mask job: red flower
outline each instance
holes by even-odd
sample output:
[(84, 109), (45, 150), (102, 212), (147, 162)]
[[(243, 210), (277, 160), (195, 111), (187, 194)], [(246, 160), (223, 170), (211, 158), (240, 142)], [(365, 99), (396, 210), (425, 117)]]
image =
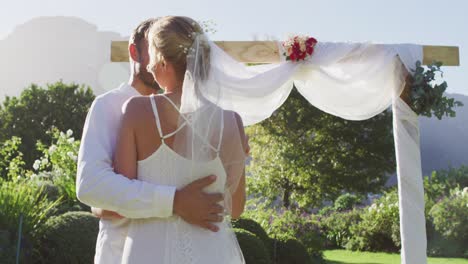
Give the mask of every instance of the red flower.
[(296, 59), (296, 57), (294, 53), (291, 53), (289, 57), (290, 60), (295, 61)]
[(306, 53), (301, 53), (299, 57), (300, 60), (304, 60), (306, 56)]
[(311, 37), (312, 38), (309, 38), (306, 42), (307, 45), (309, 45), (316, 46), (314, 45), (318, 42), (317, 41), (316, 39)]
[(296, 51), (300, 51), (300, 46), (298, 42), (294, 42), (293, 47), (294, 50)]
[[(288, 49), (287, 50), (284, 54), (285, 55), (287, 60), (295, 61), (304, 60), (314, 52), (314, 48), (317, 43), (317, 41), (315, 38), (309, 37), (304, 38), (304, 37), (295, 36), (286, 43), (284, 41), (283, 46)], [(301, 50), (301, 44), (304, 48), (305, 45), (305, 50)], [(304, 41), (304, 43), (301, 42)]]

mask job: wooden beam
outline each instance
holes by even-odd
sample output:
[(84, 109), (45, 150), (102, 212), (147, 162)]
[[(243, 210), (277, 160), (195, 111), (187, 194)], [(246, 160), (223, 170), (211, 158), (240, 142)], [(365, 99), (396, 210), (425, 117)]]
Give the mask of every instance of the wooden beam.
[(271, 41), (216, 41), (215, 43), (233, 58), (241, 62), (252, 63), (276, 63), (280, 61), (280, 56), (277, 42)]
[(435, 61), (441, 61), (444, 66), (460, 66), (459, 55), (459, 48), (452, 46), (429, 46), (425, 45), (423, 48), (423, 52), (424, 56), (423, 60), (423, 64), (426, 65), (430, 64)]
[[(215, 43), (229, 54), (235, 59), (241, 62), (258, 63), (276, 63), (280, 61), (280, 56), (278, 50), (277, 43), (272, 41), (215, 41)], [(128, 62), (129, 59), (128, 54), (128, 41), (112, 41), (111, 46), (111, 62)]]
[(111, 62), (129, 62), (128, 45), (128, 41), (112, 41), (111, 44)]
[[(278, 63), (280, 60), (280, 56), (277, 44), (275, 41), (216, 41), (215, 43), (237, 60), (241, 62), (252, 63)], [(435, 61), (442, 61), (444, 66), (459, 66), (459, 48), (454, 46), (433, 46), (425, 45), (423, 48), (423, 64), (427, 65)], [(128, 41), (112, 41), (111, 48), (111, 62), (128, 62)]]

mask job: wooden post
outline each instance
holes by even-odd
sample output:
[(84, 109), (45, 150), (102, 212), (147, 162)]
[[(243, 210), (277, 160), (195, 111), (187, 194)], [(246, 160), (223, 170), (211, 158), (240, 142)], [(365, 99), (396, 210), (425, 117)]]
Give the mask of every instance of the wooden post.
[(411, 106), (411, 91), (412, 79), (411, 75), (408, 74), (406, 78), (405, 86), (400, 96), (401, 99), (409, 106)]

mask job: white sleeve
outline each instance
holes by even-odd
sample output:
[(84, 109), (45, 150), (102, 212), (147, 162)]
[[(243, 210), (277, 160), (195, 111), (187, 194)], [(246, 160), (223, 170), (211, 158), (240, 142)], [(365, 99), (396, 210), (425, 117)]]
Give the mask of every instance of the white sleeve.
[(125, 217), (130, 218), (170, 217), (173, 212), (173, 202), (176, 189), (174, 186), (167, 186), (157, 185), (137, 180), (131, 180), (120, 174), (116, 174), (112, 167), (112, 160), (113, 154), (111, 133), (117, 133), (113, 127), (112, 122), (121, 122), (111, 119), (113, 109), (106, 106), (105, 102), (97, 98), (93, 103), (87, 116), (85, 123), (79, 152), (76, 185), (77, 198), (82, 202), (93, 207), (114, 211)]

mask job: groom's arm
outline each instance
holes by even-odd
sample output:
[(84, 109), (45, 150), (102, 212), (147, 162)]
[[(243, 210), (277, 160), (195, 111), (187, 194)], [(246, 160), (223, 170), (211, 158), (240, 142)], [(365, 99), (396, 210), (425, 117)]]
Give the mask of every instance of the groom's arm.
[(77, 198), (84, 203), (92, 207), (103, 208), (107, 210), (114, 211), (123, 216), (131, 218), (167, 217), (172, 215), (173, 211), (173, 205), (176, 188), (172, 186), (156, 185), (137, 180), (131, 180), (120, 174), (116, 174), (112, 167), (112, 144), (111, 135), (117, 135), (118, 124), (121, 120), (115, 120), (116, 115), (112, 113), (113, 109), (104, 98), (98, 98), (93, 103), (87, 117), (84, 128), (78, 159), (78, 168), (76, 186)]
[(99, 208), (91, 207), (91, 213), (95, 216), (102, 219), (110, 219), (108, 220), (116, 219), (120, 219), (124, 218), (124, 217), (113, 211), (106, 210)]
[[(216, 177), (209, 176), (195, 181), (179, 190), (175, 190), (176, 187), (157, 185), (137, 180), (131, 180), (120, 174), (116, 174), (112, 167), (112, 145), (111, 134), (117, 137), (120, 121), (111, 119), (114, 115), (110, 104), (97, 99), (91, 107), (85, 123), (78, 160), (78, 169), (76, 185), (77, 196), (79, 200), (101, 212), (98, 208), (105, 209), (102, 217), (106, 217), (106, 210), (115, 212), (120, 215), (131, 218), (166, 217), (174, 214), (178, 215), (188, 222), (214, 231), (219, 229), (214, 223), (223, 220), (217, 216), (224, 210), (217, 203), (223, 199), (221, 194), (205, 194), (202, 189), (216, 181)], [(116, 213), (110, 212), (110, 217), (115, 217)]]

